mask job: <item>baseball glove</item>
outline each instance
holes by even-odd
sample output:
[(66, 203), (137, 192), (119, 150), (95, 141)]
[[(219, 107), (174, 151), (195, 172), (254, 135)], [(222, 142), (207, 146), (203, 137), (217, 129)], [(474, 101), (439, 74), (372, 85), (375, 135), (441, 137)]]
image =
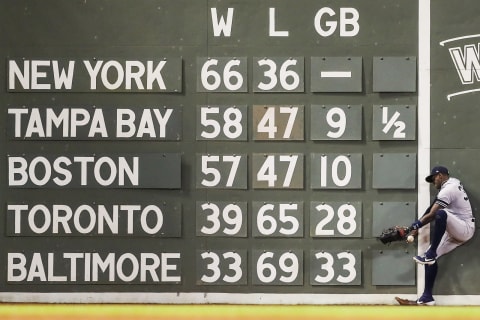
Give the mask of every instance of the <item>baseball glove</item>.
[(378, 238), (383, 244), (388, 244), (392, 242), (405, 240), (407, 236), (410, 232), (410, 228), (406, 227), (402, 227), (396, 226), (395, 227), (391, 227), (383, 230), (381, 234)]

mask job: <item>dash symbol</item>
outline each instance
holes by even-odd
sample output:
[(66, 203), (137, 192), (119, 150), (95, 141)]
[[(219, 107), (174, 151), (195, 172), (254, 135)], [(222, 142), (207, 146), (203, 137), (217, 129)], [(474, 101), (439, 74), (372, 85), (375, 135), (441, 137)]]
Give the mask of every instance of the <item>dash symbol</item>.
[(351, 78), (352, 76), (352, 72), (350, 71), (321, 71), (320, 75), (322, 79), (323, 78)]

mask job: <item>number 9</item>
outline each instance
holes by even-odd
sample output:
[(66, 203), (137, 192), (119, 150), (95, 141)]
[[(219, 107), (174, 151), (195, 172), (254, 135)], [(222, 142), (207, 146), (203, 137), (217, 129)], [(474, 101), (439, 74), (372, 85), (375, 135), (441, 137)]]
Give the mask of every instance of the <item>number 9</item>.
[[(336, 132), (330, 131), (327, 134), (328, 137), (333, 138), (339, 138), (344, 134), (346, 127), (346, 117), (345, 113), (341, 108), (335, 107), (333, 108), (332, 108), (328, 111), (326, 116), (326, 120), (329, 126), (333, 128), (336, 128), (338, 130)], [(338, 118), (339, 119), (334, 119), (334, 117)]]

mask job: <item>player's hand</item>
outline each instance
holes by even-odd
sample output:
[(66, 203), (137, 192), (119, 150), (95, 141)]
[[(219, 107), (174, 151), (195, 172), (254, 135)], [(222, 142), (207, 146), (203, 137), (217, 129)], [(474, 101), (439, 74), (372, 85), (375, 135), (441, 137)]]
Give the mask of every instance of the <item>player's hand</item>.
[(415, 237), (418, 235), (418, 228), (417, 230), (413, 230), (407, 235), (411, 235)]

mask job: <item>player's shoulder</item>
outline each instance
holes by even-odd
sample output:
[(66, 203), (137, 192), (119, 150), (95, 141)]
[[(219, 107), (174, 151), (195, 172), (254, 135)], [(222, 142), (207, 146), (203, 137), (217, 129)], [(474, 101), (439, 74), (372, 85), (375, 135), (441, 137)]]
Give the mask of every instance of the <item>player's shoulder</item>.
[(451, 177), (443, 184), (441, 189), (446, 190), (453, 189), (455, 190), (462, 186), (462, 184), (460, 180), (456, 178), (452, 177)]
[(458, 178), (452, 177), (450, 177), (445, 183), (445, 185), (457, 185), (461, 184), (461, 182)]

